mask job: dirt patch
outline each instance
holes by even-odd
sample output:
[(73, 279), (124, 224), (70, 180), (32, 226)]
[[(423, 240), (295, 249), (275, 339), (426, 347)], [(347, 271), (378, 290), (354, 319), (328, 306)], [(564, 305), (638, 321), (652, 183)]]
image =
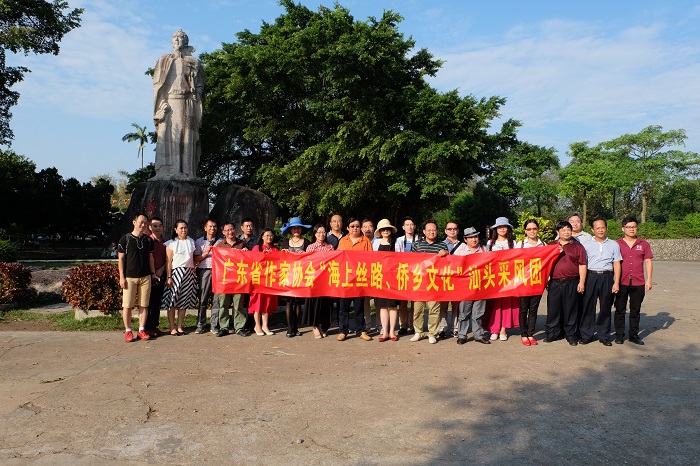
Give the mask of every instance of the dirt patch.
[(58, 330), (52, 321), (44, 320), (8, 320), (4, 318), (0, 322), (0, 331), (6, 332), (13, 331), (32, 331), (41, 332)]
[(62, 285), (70, 271), (69, 267), (65, 268), (51, 269), (43, 270), (37, 267), (32, 267), (28, 267), (32, 274), (32, 280), (31, 287), (35, 289), (39, 293), (44, 292), (60, 294)]

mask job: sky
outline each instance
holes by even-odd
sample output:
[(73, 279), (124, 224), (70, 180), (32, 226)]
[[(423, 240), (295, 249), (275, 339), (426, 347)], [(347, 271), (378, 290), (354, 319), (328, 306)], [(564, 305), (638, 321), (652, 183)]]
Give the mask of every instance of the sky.
[[(457, 89), (461, 95), (507, 98), (495, 127), (509, 117), (523, 122), (518, 134), (521, 140), (556, 149), (564, 165), (568, 162), (567, 151), (571, 142), (590, 141), (592, 145), (628, 133), (636, 133), (650, 125), (661, 125), (665, 130), (686, 129), (686, 150), (700, 152), (700, 95), (697, 84), (700, 73), (700, 1), (590, 0), (586, 2), (542, 1), (346, 0), (340, 2), (358, 20), (381, 16), (386, 9), (401, 13), (400, 32), (415, 39), (417, 48), (425, 48), (445, 63), (430, 84), (441, 92)], [(164, 53), (172, 53), (171, 36), (177, 28), (186, 31), (197, 54), (219, 49), (222, 43), (236, 42), (236, 33), (248, 29), (257, 33), (263, 22), (273, 22), (284, 11), (275, 0), (150, 0), (68, 0), (71, 7), (83, 7), (82, 26), (64, 37), (59, 56), (8, 56), (8, 65), (24, 65), (33, 71), (15, 88), (21, 95), (10, 124), (16, 136), (11, 149), (35, 162), (38, 169), (56, 167), (64, 178), (74, 177), (83, 182), (105, 173), (117, 178), (119, 170), (131, 172), (141, 167), (137, 144), (120, 140), (136, 123), (152, 132), (152, 79), (143, 73)], [(332, 0), (302, 0), (302, 4), (315, 11), (321, 5), (333, 8)], [(145, 149), (145, 163), (154, 161), (153, 144)]]

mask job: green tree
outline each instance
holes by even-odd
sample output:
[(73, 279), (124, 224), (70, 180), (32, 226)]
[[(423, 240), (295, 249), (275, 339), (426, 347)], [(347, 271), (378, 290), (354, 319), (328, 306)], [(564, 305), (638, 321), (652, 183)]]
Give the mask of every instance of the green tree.
[(35, 226), (51, 237), (53, 250), (55, 249), (57, 236), (62, 229), (65, 222), (70, 221), (70, 218), (65, 215), (65, 203), (63, 197), (63, 178), (55, 167), (43, 169), (36, 174), (36, 192), (37, 200), (41, 201), (36, 203), (34, 210), (37, 223)]
[(142, 164), (142, 170), (144, 167), (144, 150), (145, 146), (148, 142), (155, 143), (157, 138), (156, 133), (154, 132), (147, 132), (147, 126), (141, 127), (136, 123), (132, 123), (131, 126), (135, 128), (135, 131), (130, 133), (125, 134), (122, 138), (122, 142), (138, 142), (138, 147), (137, 158), (141, 156)]
[(14, 223), (25, 227), (31, 211), (31, 206), (35, 199), (34, 190), (36, 165), (30, 160), (11, 151), (0, 150), (0, 200), (0, 228), (6, 228)]
[(19, 93), (11, 90), (12, 86), (23, 80), (24, 74), (30, 71), (27, 67), (6, 67), (6, 52), (30, 54), (29, 53), (43, 54), (50, 53), (55, 55), (59, 53), (59, 43), (65, 34), (80, 25), (80, 16), (84, 10), (80, 9), (69, 10), (68, 2), (57, 0), (51, 2), (44, 0), (3, 0), (0, 4), (0, 144), (9, 145), (14, 136), (10, 127), (11, 109), (19, 100)]
[(630, 186), (630, 175), (634, 170), (625, 158), (620, 158), (618, 152), (605, 151), (601, 145), (590, 147), (588, 142), (575, 142), (570, 145), (570, 150), (568, 154), (572, 159), (568, 165), (559, 171), (560, 184), (562, 194), (572, 196), (580, 199), (583, 224), (587, 226), (587, 220), (589, 209), (589, 200), (596, 196), (612, 196), (617, 189), (629, 190)]
[(451, 198), (474, 176), (484, 173), (482, 161), (494, 140), (487, 131), (506, 99), (460, 96), (456, 91), (441, 93), (430, 87), (424, 77), (435, 75), (442, 63), (424, 49), (416, 49), (413, 38), (405, 38), (398, 28), (401, 16), (391, 11), (357, 22), (348, 10), (337, 4), (333, 9), (320, 7), (316, 13), (289, 0), (282, 0), (286, 12), (271, 24), (263, 23), (259, 33), (244, 31), (237, 35), (237, 42), (224, 44), (221, 50), (201, 56), (207, 74), (208, 90), (203, 127), (203, 155), (199, 173), (208, 181), (245, 183), (269, 193), (285, 210), (307, 216), (323, 216), (332, 211), (359, 212), (396, 219), (407, 212), (418, 218), (447, 206)]
[(602, 144), (605, 149), (619, 151), (634, 162), (635, 185), (639, 188), (641, 199), (641, 223), (646, 222), (647, 211), (650, 203), (654, 198), (659, 189), (678, 175), (697, 167), (700, 162), (696, 153), (671, 148), (676, 147), (684, 147), (686, 138), (685, 129), (662, 131), (662, 126), (649, 126), (636, 134), (626, 134)]

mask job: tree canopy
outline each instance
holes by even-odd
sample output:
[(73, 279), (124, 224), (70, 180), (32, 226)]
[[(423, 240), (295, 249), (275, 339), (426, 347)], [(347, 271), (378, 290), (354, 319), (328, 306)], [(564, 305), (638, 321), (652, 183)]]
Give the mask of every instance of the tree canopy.
[[(282, 0), (286, 12), (273, 23), (263, 23), (258, 34), (247, 30), (237, 34), (237, 42), (224, 44), (220, 50), (201, 56), (207, 75), (207, 96), (203, 127), (203, 156), (199, 174), (212, 183), (235, 181), (268, 192), (282, 208), (291, 213), (319, 217), (335, 211), (358, 212), (395, 218), (408, 211), (418, 217), (443, 207), (473, 176), (484, 174), (502, 134), (488, 130), (506, 99), (499, 97), (479, 98), (469, 95), (462, 97), (455, 91), (441, 93), (429, 86), (424, 78), (435, 75), (442, 64), (425, 49), (416, 49), (414, 40), (399, 32), (400, 14), (386, 10), (381, 17), (357, 22), (346, 8), (336, 4), (333, 9), (320, 6), (316, 13), (290, 0)], [(508, 133), (512, 144), (518, 145), (513, 132)], [(504, 126), (515, 128), (519, 123), (508, 121)]]
[(31, 71), (25, 67), (6, 67), (6, 51), (28, 55), (30, 53), (42, 54), (51, 53), (55, 55), (59, 54), (59, 43), (65, 34), (80, 25), (80, 16), (84, 10), (80, 9), (69, 10), (68, 2), (57, 0), (51, 2), (44, 0), (0, 0), (0, 144), (9, 145), (14, 137), (9, 124), (12, 115), (10, 109), (19, 100), (19, 93), (11, 90), (13, 85), (23, 80), (24, 74)]

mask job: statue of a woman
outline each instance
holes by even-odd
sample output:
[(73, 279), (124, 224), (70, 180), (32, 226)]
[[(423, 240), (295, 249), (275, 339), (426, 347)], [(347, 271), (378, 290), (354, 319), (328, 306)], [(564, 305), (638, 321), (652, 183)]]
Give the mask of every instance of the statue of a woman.
[(177, 30), (172, 37), (173, 53), (161, 56), (156, 65), (153, 78), (154, 86), (154, 119), (157, 135), (155, 166), (156, 176), (152, 179), (196, 179), (201, 152), (199, 133), (201, 127), (205, 76), (199, 60), (192, 56), (193, 48), (189, 46), (189, 38), (183, 30)]

